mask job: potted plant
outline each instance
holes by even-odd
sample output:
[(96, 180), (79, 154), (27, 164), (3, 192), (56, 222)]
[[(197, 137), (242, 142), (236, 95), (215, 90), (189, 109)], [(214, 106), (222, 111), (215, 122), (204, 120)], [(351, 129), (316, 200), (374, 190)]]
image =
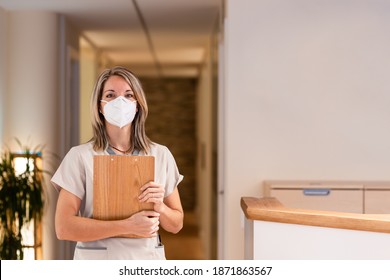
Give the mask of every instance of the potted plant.
[[(22, 234), (22, 227), (27, 226), (33, 220), (35, 225), (39, 224), (42, 218), (44, 206), (43, 179), (41, 168), (36, 164), (36, 160), (40, 155), (40, 151), (24, 148), (22, 153), (17, 154), (12, 153), (9, 149), (4, 150), (0, 157), (0, 259), (19, 260), (24, 258)], [(19, 174), (15, 168), (15, 158), (22, 156), (25, 160), (25, 170)]]

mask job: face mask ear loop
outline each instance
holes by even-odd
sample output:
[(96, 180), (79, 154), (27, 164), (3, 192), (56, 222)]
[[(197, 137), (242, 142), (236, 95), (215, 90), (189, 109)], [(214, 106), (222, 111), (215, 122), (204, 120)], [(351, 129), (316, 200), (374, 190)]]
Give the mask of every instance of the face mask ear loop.
[[(100, 102), (103, 102), (108, 103), (108, 101), (104, 100), (100, 100)], [(104, 115), (102, 111), (99, 109), (99, 113), (103, 115)]]

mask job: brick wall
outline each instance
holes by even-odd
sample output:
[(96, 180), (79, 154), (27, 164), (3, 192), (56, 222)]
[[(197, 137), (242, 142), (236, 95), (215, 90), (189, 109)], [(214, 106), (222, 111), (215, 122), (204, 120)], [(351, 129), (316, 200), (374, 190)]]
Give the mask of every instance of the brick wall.
[(196, 201), (196, 180), (195, 176), (196, 160), (196, 122), (195, 118), (196, 114), (195, 109), (196, 80), (188, 78), (174, 78), (158, 79), (146, 77), (140, 79), (145, 92), (149, 108), (149, 115), (146, 124), (146, 132), (149, 138), (153, 141), (164, 145), (168, 147), (174, 156), (180, 172), (185, 178), (179, 186), (179, 191), (184, 210), (194, 210)]

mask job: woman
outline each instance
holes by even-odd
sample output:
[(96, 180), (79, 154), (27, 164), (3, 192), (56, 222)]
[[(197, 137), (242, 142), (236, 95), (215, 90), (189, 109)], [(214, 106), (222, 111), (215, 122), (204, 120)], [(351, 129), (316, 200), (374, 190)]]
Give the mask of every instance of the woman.
[[(77, 241), (74, 259), (165, 259), (164, 249), (158, 239), (158, 232), (159, 226), (172, 233), (177, 233), (183, 226), (183, 211), (177, 187), (183, 178), (179, 172), (172, 154), (166, 147), (150, 141), (145, 133), (145, 123), (148, 111), (147, 105), (144, 93), (140, 83), (133, 73), (122, 67), (115, 67), (104, 71), (99, 76), (95, 85), (91, 99), (91, 114), (93, 130), (93, 137), (90, 142), (72, 148), (66, 155), (51, 181), (59, 193), (55, 218), (55, 228), (58, 239), (65, 240)], [(109, 155), (107, 154), (128, 155), (134, 154), (155, 156), (155, 181), (148, 183), (141, 187), (140, 202), (152, 202), (155, 208), (150, 211), (142, 211), (122, 220), (110, 221), (97, 220), (92, 218), (93, 194), (93, 155)], [(115, 237), (124, 234), (134, 234), (143, 238), (121, 238)]]

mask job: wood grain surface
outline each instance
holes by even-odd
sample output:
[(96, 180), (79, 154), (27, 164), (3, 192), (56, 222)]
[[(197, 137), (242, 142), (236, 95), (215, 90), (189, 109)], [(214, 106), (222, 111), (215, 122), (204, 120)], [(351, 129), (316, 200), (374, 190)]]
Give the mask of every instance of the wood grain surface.
[(276, 198), (270, 197), (263, 198), (247, 197), (241, 197), (241, 207), (247, 219), (283, 223), (324, 227), (345, 229), (386, 233), (390, 233), (390, 214), (363, 214), (329, 211), (323, 211), (307, 209), (291, 208), (284, 207)]
[[(94, 156), (93, 184), (94, 188), (93, 207), (93, 218), (100, 220), (118, 220), (127, 218), (139, 211), (153, 209), (153, 203), (140, 203), (138, 197), (140, 194), (140, 188), (146, 183), (154, 180), (154, 157), (150, 156), (128, 156), (106, 155)], [(131, 234), (122, 237), (136, 238), (137, 236)]]

